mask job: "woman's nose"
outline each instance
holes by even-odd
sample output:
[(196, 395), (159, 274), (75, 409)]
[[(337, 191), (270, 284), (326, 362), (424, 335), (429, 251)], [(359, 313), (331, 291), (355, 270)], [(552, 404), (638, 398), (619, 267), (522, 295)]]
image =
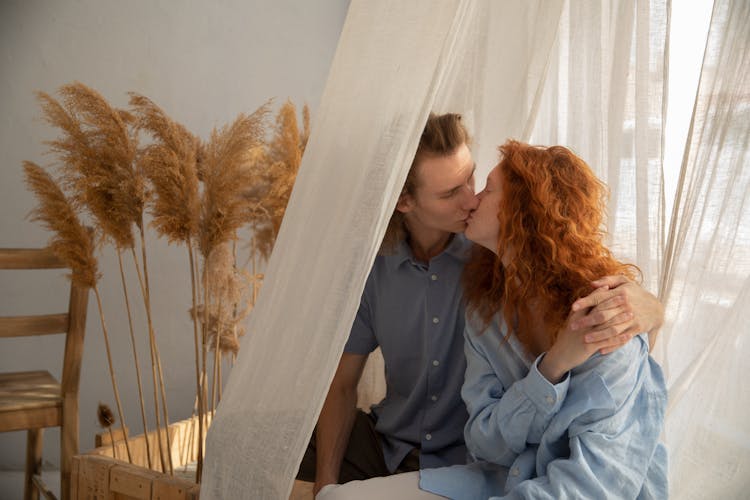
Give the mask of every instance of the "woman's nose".
[(468, 210), (472, 210), (477, 208), (479, 201), (478, 196), (474, 194), (473, 190), (468, 189), (465, 191), (464, 208)]

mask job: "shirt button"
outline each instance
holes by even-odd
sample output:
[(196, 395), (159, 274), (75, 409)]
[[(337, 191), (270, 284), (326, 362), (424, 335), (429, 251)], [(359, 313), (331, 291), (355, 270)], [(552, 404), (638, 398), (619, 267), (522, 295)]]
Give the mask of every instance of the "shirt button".
[(431, 400), (433, 401), (437, 401), (438, 397), (437, 395), (433, 395), (432, 397), (431, 395)]
[(434, 316), (432, 320), (434, 324), (440, 323), (439, 322), (439, 318)]
[(553, 404), (555, 400), (554, 398), (548, 395), (548, 396), (545, 397), (546, 402), (549, 404)]
[(429, 441), (430, 440), (432, 439), (432, 435), (429, 433), (428, 432), (425, 436), (425, 439)]
[(512, 468), (510, 472), (512, 476), (518, 476), (520, 473), (519, 469), (515, 467), (513, 468)]
[(438, 278), (437, 274), (432, 274), (431, 276), (431, 280), (434, 281), (436, 281)]
[(440, 364), (438, 360), (433, 360), (432, 364), (437, 367)]

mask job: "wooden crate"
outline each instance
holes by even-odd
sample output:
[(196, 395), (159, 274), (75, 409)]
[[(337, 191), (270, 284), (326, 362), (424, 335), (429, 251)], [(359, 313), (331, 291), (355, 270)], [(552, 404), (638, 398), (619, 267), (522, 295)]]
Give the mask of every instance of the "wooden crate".
[[(73, 457), (71, 472), (71, 500), (198, 500), (200, 488), (195, 482), (194, 473), (185, 467), (197, 460), (198, 419), (194, 417), (169, 426), (172, 459), (175, 472), (174, 477), (161, 471), (161, 465), (156, 447), (156, 431), (149, 433), (152, 468), (148, 468), (145, 438), (141, 435), (129, 438), (133, 464), (127, 463), (127, 453), (121, 431), (114, 435), (115, 442), (114, 451), (109, 433), (97, 435), (96, 443), (98, 447), (85, 454)], [(313, 500), (312, 484), (296, 480), (289, 500)], [(206, 429), (211, 420), (207, 416)]]
[(198, 500), (200, 486), (190, 481), (134, 465), (101, 455), (79, 455), (74, 457), (72, 465), (71, 498), (75, 500), (158, 500)]
[[(157, 433), (153, 431), (149, 433), (150, 453), (147, 453), (146, 438), (142, 435), (130, 437), (129, 444), (133, 463), (128, 462), (127, 449), (120, 430), (114, 436), (114, 446), (108, 433), (97, 436), (97, 448), (73, 458), (71, 485), (71, 498), (75, 500), (111, 499), (122, 500), (196, 500), (199, 495), (199, 485), (194, 482), (194, 474), (183, 472), (187, 465), (197, 461), (198, 443), (198, 418), (194, 417), (169, 426), (170, 448), (175, 475), (171, 476), (163, 472), (158, 452)], [(162, 432), (162, 443), (166, 448), (166, 438)], [(210, 423), (210, 417), (206, 417), (206, 429)], [(151, 455), (150, 469), (148, 455)]]

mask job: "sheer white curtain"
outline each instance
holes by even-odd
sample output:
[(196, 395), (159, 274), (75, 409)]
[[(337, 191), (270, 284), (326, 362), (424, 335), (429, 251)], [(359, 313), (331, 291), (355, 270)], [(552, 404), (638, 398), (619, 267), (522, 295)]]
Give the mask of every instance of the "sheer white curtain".
[[(245, 340), (208, 436), (201, 498), (286, 498), (353, 321), (365, 281), (430, 111), (452, 109), (465, 114), (475, 135), (477, 151), (491, 151), (491, 158), (478, 157), (478, 162), (494, 162), (494, 147), (500, 138), (519, 135), (529, 119), (528, 103), (535, 100), (559, 19), (561, 3), (546, 0), (502, 2), (465, 0), (443, 1), (378, 1), (354, 0), (351, 5), (288, 209)], [(502, 103), (502, 115), (489, 108)]]
[(682, 499), (747, 498), (750, 473), (750, 387), (743, 378), (750, 352), (750, 162), (750, 4), (743, 0), (715, 0), (691, 126), (686, 147), (671, 224), (661, 284), (661, 296), (667, 307), (667, 321), (656, 350), (667, 369), (670, 394), (667, 428), (671, 467), (671, 490), (674, 497)]
[(476, 139), (473, 148), (481, 176), (496, 162), (495, 148), (509, 136), (542, 144), (567, 144), (587, 160), (611, 189), (609, 229), (616, 254), (641, 266), (646, 288), (661, 292), (667, 306), (667, 321), (655, 352), (667, 366), (671, 397), (666, 436), (670, 454), (673, 498), (735, 498), (743, 495), (750, 460), (749, 391), (739, 376), (748, 352), (748, 321), (750, 317), (750, 235), (747, 154), (750, 120), (748, 77), (749, 5), (743, 1), (717, 0), (679, 195), (666, 250), (663, 183), (661, 171), (667, 0), (473, 1), (378, 1), (353, 0), (290, 204), (241, 353), (208, 438), (202, 498), (286, 498), (359, 304), (360, 294), (429, 111), (463, 112)]

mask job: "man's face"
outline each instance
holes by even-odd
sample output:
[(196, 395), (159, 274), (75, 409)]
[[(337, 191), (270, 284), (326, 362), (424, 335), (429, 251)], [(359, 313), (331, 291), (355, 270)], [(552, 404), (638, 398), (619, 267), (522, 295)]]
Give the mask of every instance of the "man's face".
[(474, 190), (474, 175), (475, 165), (468, 147), (462, 143), (451, 156), (439, 157), (428, 157), (420, 161), (416, 166), (416, 187), (414, 193), (403, 195), (396, 208), (404, 214), (410, 231), (435, 231), (461, 233), (466, 229), (466, 221), (472, 210), (478, 205)]

